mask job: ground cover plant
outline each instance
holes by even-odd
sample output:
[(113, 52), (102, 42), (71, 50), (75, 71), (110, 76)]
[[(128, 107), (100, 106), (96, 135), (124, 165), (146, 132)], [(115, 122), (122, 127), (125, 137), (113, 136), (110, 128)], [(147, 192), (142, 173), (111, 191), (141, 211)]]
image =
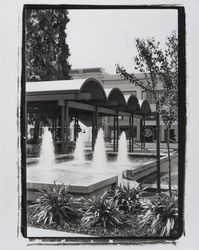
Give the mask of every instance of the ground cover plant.
[(147, 198), (143, 198), (140, 202), (143, 209), (143, 212), (139, 216), (141, 220), (140, 223), (142, 227), (146, 224), (149, 224), (148, 232), (154, 235), (166, 236), (170, 236), (174, 233), (178, 233), (177, 232), (178, 208), (178, 199), (177, 194), (173, 191), (172, 195), (165, 193), (159, 193), (149, 199), (147, 196)]
[(137, 212), (140, 208), (140, 204), (139, 200), (145, 195), (148, 193), (143, 189), (141, 189), (139, 185), (136, 187), (130, 188), (129, 184), (125, 185), (121, 185), (115, 188), (115, 190), (109, 192), (109, 196), (112, 197), (113, 200), (117, 202), (119, 209), (124, 211), (126, 213), (132, 213)]
[(173, 192), (171, 198), (169, 193), (164, 193), (152, 194), (140, 188), (131, 188), (128, 186), (124, 186), (116, 187), (114, 190), (106, 192), (102, 195), (94, 196), (88, 199), (82, 198), (76, 198), (69, 194), (67, 188), (63, 185), (56, 185), (55, 182), (53, 188), (41, 191), (41, 197), (36, 200), (33, 204), (29, 205), (27, 210), (28, 218), (28, 225), (36, 227), (52, 229), (75, 233), (80, 233), (97, 236), (117, 236), (115, 237), (121, 236), (125, 237), (130, 236), (134, 237), (139, 236), (143, 237), (158, 236), (177, 236), (178, 207), (178, 197), (176, 192)]
[(107, 195), (106, 191), (102, 196), (97, 196), (87, 200), (85, 203), (86, 208), (86, 212), (84, 214), (82, 218), (82, 222), (83, 226), (88, 227), (98, 225), (100, 225), (104, 228), (105, 232), (107, 228), (113, 226), (111, 227), (118, 226), (122, 226), (124, 225), (123, 221), (124, 217), (120, 211), (119, 210), (118, 202), (111, 198), (107, 196)]
[(36, 203), (31, 205), (30, 208), (32, 208), (32, 219), (36, 224), (40, 223), (45, 225), (46, 224), (51, 225), (53, 222), (58, 224), (63, 225), (64, 223), (77, 218), (80, 216), (80, 210), (78, 209), (81, 204), (81, 203), (78, 199), (74, 199), (74, 197), (68, 193), (68, 189), (63, 185), (57, 185), (54, 183), (53, 187), (48, 189), (49, 190), (40, 190), (41, 195), (36, 201)]

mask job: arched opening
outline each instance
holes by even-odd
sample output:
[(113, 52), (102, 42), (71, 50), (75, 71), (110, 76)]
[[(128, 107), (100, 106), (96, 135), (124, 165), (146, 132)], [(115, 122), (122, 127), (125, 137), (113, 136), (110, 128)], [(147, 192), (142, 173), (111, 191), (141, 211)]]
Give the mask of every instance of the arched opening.
[(106, 102), (107, 101), (106, 94), (103, 87), (100, 82), (96, 79), (93, 78), (89, 78), (85, 80), (85, 81), (82, 85), (80, 89), (80, 93), (90, 93), (91, 95), (91, 100), (100, 101), (102, 101)]
[(126, 101), (122, 92), (119, 88), (115, 88), (111, 89), (105, 89), (107, 95), (107, 99), (110, 106), (125, 107), (126, 107)]

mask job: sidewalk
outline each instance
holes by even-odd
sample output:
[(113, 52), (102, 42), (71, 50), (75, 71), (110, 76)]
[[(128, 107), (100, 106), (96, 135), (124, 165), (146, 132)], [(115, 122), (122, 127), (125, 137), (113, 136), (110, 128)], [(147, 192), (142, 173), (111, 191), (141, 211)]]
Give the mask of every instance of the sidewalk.
[(82, 234), (71, 233), (58, 231), (56, 230), (46, 229), (30, 227), (27, 227), (27, 237), (95, 237), (93, 236)]

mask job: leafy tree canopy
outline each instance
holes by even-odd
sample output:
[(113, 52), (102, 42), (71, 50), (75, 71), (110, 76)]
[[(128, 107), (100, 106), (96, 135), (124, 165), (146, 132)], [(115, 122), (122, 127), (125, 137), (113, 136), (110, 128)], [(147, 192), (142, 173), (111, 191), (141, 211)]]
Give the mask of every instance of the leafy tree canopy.
[[(178, 100), (177, 96), (178, 84), (178, 40), (175, 32), (172, 32), (170, 36), (167, 37), (164, 51), (160, 47), (160, 43), (156, 42), (154, 38), (145, 40), (143, 39), (136, 39), (136, 47), (138, 53), (134, 59), (136, 65), (135, 69), (140, 72), (145, 74), (145, 80), (141, 80), (137, 78), (135, 74), (130, 74), (122, 67), (116, 64), (116, 70), (123, 78), (128, 79), (133, 83), (139, 86), (147, 92), (152, 93), (156, 103), (156, 112), (161, 115), (161, 117), (166, 127), (167, 134), (166, 137), (168, 154), (169, 164), (169, 187), (170, 197), (172, 192), (171, 185), (171, 166), (170, 149), (169, 142), (170, 144), (169, 132), (170, 128), (173, 123), (177, 118), (177, 112)], [(163, 88), (162, 94), (159, 90), (159, 85), (161, 81)], [(158, 171), (160, 169), (158, 166)], [(159, 130), (156, 131), (159, 133)], [(160, 178), (159, 181), (160, 184)]]
[(67, 10), (55, 9), (47, 9), (43, 10), (26, 10), (25, 15), (25, 21), (26, 25), (25, 34), (25, 52), (26, 74), (26, 81), (36, 81), (55, 80), (59, 80), (70, 79), (69, 72), (71, 66), (68, 62), (68, 58), (70, 55), (68, 46), (66, 43), (66, 24), (69, 22)]
[[(144, 74), (145, 76), (145, 80), (141, 80), (137, 78), (135, 74), (131, 74), (127, 72), (125, 68), (120, 66), (121, 65), (116, 65), (116, 72), (120, 74), (124, 79), (127, 79), (134, 84), (139, 86), (146, 91), (152, 93), (157, 104), (157, 110), (160, 114), (166, 126), (170, 127), (173, 122), (177, 119), (177, 101), (178, 79), (178, 40), (175, 32), (172, 32), (170, 36), (168, 36), (166, 41), (164, 50), (160, 48), (160, 42), (156, 42), (154, 38), (145, 40), (145, 39), (136, 38), (136, 46), (138, 54), (134, 57), (134, 61), (136, 65), (135, 69)], [(161, 82), (164, 90), (161, 95), (161, 93), (157, 91), (159, 88), (158, 84)]]

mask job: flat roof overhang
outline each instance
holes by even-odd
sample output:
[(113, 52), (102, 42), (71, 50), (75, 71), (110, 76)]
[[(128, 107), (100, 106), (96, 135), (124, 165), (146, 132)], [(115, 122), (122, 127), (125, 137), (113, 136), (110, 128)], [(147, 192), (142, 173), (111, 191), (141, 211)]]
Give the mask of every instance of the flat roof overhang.
[(89, 100), (102, 101), (106, 102), (107, 101), (106, 94), (99, 80), (92, 78), (87, 78), (89, 79), (85, 79), (54, 81), (31, 82), (27, 82), (26, 87), (26, 97), (28, 102), (31, 101), (49, 101), (62, 99), (67, 100), (83, 100), (87, 101)]
[(137, 115), (138, 118), (143, 115), (147, 115), (151, 113), (150, 105), (146, 100), (142, 101), (138, 101), (137, 97), (134, 95), (124, 96), (122, 92), (119, 88), (104, 89), (100, 81), (94, 78), (90, 78), (86, 79), (68, 80), (63, 81), (33, 82), (28, 82), (26, 86), (26, 100), (28, 104), (28, 107), (35, 107), (41, 110), (50, 108), (53, 110), (59, 106), (63, 106), (68, 105), (69, 108), (76, 113), (78, 113), (77, 109), (80, 113), (85, 112), (88, 114), (97, 110), (99, 116), (111, 116), (115, 115), (124, 116), (131, 116), (132, 113)]

